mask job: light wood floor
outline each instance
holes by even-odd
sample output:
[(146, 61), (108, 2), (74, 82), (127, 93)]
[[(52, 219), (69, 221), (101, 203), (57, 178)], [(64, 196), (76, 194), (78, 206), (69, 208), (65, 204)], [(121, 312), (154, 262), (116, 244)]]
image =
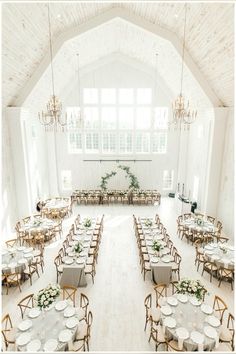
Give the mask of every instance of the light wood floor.
[[(211, 303), (215, 294), (221, 296), (228, 305), (229, 309), (233, 312), (233, 294), (228, 283), (218, 288), (218, 283), (214, 278), (211, 284), (206, 272), (203, 279), (194, 265), (195, 252), (194, 247), (179, 239), (176, 235), (176, 222), (177, 212), (174, 199), (163, 198), (160, 206), (125, 206), (120, 205), (100, 206), (75, 206), (73, 216), (63, 222), (64, 236), (78, 213), (82, 216), (96, 216), (104, 214), (104, 231), (100, 248), (94, 286), (89, 277), (87, 288), (78, 288), (89, 297), (94, 319), (90, 347), (91, 351), (154, 351), (154, 346), (148, 342), (148, 335), (144, 331), (144, 307), (143, 302), (146, 295), (152, 291), (153, 285), (149, 273), (144, 283), (140, 270), (137, 247), (133, 229), (132, 214), (139, 216), (153, 216), (158, 213), (170, 236), (182, 257), (181, 276), (200, 279), (209, 291), (208, 301)], [(47, 246), (45, 250), (45, 272), (39, 279), (35, 276), (32, 288), (28, 281), (22, 285), (22, 293), (17, 289), (11, 288), (7, 297), (4, 287), (2, 291), (2, 316), (9, 312), (13, 319), (13, 323), (17, 324), (20, 318), (16, 304), (25, 296), (31, 293), (35, 293), (50, 282), (56, 282), (56, 273), (53, 261), (62, 242), (60, 240)]]

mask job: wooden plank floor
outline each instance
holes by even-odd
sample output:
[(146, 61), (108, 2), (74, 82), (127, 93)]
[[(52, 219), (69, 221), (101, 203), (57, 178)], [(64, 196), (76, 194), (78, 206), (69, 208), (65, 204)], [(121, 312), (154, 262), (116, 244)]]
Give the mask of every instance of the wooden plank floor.
[[(89, 296), (92, 311), (94, 316), (90, 346), (91, 351), (154, 351), (154, 346), (148, 342), (148, 335), (144, 331), (144, 321), (145, 317), (143, 301), (146, 295), (152, 291), (153, 285), (148, 273), (145, 283), (141, 275), (137, 248), (133, 227), (132, 214), (139, 216), (153, 216), (158, 213), (161, 219), (182, 257), (181, 273), (183, 277), (189, 277), (201, 280), (209, 292), (208, 301), (211, 302), (215, 294), (221, 296), (228, 305), (230, 310), (233, 311), (233, 294), (228, 283), (218, 289), (218, 282), (214, 279), (210, 284), (208, 274), (204, 273), (204, 279), (196, 270), (194, 264), (195, 252), (194, 247), (179, 239), (176, 235), (176, 220), (177, 214), (174, 199), (163, 198), (160, 206), (125, 206), (121, 205), (101, 206), (76, 206), (72, 217), (63, 222), (63, 238), (78, 213), (82, 216), (96, 216), (104, 214), (104, 231), (100, 248), (94, 286), (89, 278), (87, 287), (78, 289)], [(61, 240), (47, 246), (45, 250), (45, 271), (39, 279), (35, 276), (32, 288), (28, 280), (22, 287), (22, 293), (17, 289), (11, 288), (7, 297), (4, 287), (2, 291), (2, 315), (9, 312), (13, 319), (13, 323), (18, 323), (20, 316), (19, 310), (16, 310), (17, 304), (23, 297), (31, 293), (35, 293), (50, 282), (55, 282), (56, 278), (55, 267), (53, 261), (62, 242)]]

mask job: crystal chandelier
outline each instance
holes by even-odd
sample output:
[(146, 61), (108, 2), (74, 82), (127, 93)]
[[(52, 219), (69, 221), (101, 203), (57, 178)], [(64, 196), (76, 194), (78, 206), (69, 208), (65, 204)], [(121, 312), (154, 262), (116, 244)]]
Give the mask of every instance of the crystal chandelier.
[(190, 126), (195, 120), (197, 115), (197, 111), (195, 110), (191, 110), (190, 108), (189, 101), (185, 102), (185, 99), (182, 92), (183, 84), (183, 72), (184, 62), (185, 46), (186, 24), (187, 4), (185, 4), (185, 8), (184, 29), (184, 37), (183, 42), (182, 57), (181, 78), (180, 93), (176, 99), (172, 104), (173, 115), (173, 119), (171, 123), (170, 124), (174, 125), (175, 129), (179, 129), (183, 128), (188, 130)]
[(54, 79), (53, 62), (52, 43), (51, 32), (51, 28), (50, 13), (49, 4), (47, 5), (48, 11), (48, 16), (49, 38), (50, 55), (51, 63), (51, 69), (52, 91), (52, 95), (49, 100), (46, 107), (46, 111), (39, 112), (38, 115), (40, 123), (44, 125), (46, 131), (59, 130), (64, 131), (67, 125), (67, 117), (66, 113), (64, 119), (62, 116), (62, 104), (60, 100), (55, 94)]

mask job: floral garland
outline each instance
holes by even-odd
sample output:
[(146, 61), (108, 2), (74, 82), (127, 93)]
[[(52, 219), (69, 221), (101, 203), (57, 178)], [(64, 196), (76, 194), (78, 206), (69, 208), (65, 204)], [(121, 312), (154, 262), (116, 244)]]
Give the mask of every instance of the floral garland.
[(103, 177), (101, 177), (101, 179), (100, 188), (104, 191), (108, 190), (107, 189), (107, 184), (109, 179), (117, 174), (117, 172), (113, 171), (110, 173), (105, 173), (107, 174)]
[(177, 285), (177, 293), (183, 294), (194, 295), (199, 300), (203, 300), (204, 296), (207, 291), (203, 285), (201, 284), (199, 280), (195, 280), (187, 279), (188, 278), (181, 280)]
[(44, 309), (50, 307), (50, 306), (56, 299), (60, 294), (60, 287), (58, 284), (54, 285), (49, 284), (48, 286), (40, 291), (39, 292), (36, 298), (37, 302), (37, 306), (41, 309)]
[[(130, 167), (121, 165), (119, 165), (118, 168), (121, 169), (126, 172), (126, 178), (128, 178), (130, 179), (130, 183), (128, 188), (137, 189), (139, 189), (139, 183), (136, 176), (132, 173), (130, 171)], [(101, 187), (102, 191), (106, 191), (107, 189), (107, 184), (110, 178), (116, 175), (118, 173), (114, 171), (110, 172), (112, 173), (106, 173), (106, 175), (102, 177), (101, 178), (100, 189)]]

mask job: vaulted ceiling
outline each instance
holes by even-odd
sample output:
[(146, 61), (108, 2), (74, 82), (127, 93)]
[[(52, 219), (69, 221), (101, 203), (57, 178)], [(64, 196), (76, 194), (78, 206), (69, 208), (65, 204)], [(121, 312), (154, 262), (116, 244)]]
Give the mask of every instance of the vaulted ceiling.
[[(233, 106), (233, 101), (234, 31), (234, 13), (232, 4), (216, 3), (190, 3), (188, 7), (188, 16), (186, 42), (186, 48), (193, 61), (221, 103), (226, 106)], [(48, 51), (48, 33), (47, 10), (46, 3), (9, 3), (3, 5), (3, 19), (2, 23), (3, 33), (3, 105), (14, 105), (21, 93), (36, 71)], [(180, 60), (179, 55), (175, 55), (169, 44), (164, 48), (164, 40), (155, 38), (153, 34), (120, 21), (113, 20), (100, 28), (95, 28), (93, 33), (86, 33), (65, 44), (58, 56), (65, 59), (70, 60), (69, 55), (73, 56), (78, 44), (81, 52), (81, 65), (85, 66), (92, 61), (113, 52), (119, 51), (146, 64), (154, 66), (155, 62), (153, 54), (157, 51), (163, 54), (160, 58), (160, 67), (163, 67), (162, 75), (166, 75), (167, 82), (173, 92), (178, 91), (179, 73), (171, 76), (166, 67), (172, 69), (174, 63), (179, 65)], [(58, 3), (50, 3), (52, 22), (53, 39), (56, 40), (60, 35), (73, 28), (85, 27), (87, 22), (112, 9), (125, 9), (128, 13), (177, 35), (179, 39), (183, 40), (183, 27), (184, 3), (146, 3), (142, 2), (132, 3), (68, 3)], [(169, 55), (171, 50), (173, 55)], [(193, 84), (189, 82), (189, 87)]]

